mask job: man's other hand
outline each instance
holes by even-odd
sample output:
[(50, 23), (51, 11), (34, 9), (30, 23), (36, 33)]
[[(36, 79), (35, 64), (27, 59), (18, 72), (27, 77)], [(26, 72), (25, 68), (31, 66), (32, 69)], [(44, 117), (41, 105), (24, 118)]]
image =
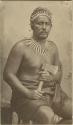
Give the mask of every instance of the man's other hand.
[(29, 90), (27, 96), (29, 99), (33, 99), (36, 100), (40, 99), (43, 95), (44, 92), (43, 91), (35, 90)]

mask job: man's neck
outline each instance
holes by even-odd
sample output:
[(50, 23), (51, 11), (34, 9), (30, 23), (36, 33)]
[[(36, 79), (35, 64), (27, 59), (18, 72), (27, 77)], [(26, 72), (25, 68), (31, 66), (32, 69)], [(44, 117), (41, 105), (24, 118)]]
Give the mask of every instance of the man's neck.
[(47, 38), (45, 39), (38, 38), (34, 36), (33, 35), (33, 39), (40, 44), (42, 48), (44, 48), (47, 41)]

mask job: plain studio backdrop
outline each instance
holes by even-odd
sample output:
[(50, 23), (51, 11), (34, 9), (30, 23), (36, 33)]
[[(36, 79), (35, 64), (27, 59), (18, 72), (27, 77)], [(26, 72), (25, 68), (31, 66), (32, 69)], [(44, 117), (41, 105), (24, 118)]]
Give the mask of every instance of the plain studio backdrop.
[[(0, 17), (0, 22), (3, 23), (3, 37), (1, 37), (3, 47), (2, 50), (2, 62), (1, 66), (3, 71), (6, 61), (6, 60), (11, 49), (15, 43), (22, 39), (26, 37), (30, 37), (32, 35), (32, 31), (30, 27), (30, 16), (33, 11), (35, 8), (40, 6), (48, 8), (51, 11), (52, 15), (52, 23), (53, 25), (50, 34), (48, 38), (49, 39), (55, 42), (58, 48), (61, 61), (62, 61), (63, 69), (63, 76), (61, 85), (64, 91), (71, 97), (72, 91), (72, 61), (71, 54), (72, 56), (72, 51), (71, 47), (72, 47), (71, 33), (72, 21), (71, 8), (72, 2), (70, 1), (9, 1), (11, 2), (8, 1), (4, 2), (3, 2), (1, 7), (2, 15), (0, 12), (0, 16), (4, 17), (2, 21)], [(3, 81), (2, 82), (1, 88), (2, 94), (2, 100), (5, 100), (9, 102), (11, 98), (11, 90), (9, 86)], [(0, 33), (2, 34), (2, 29)], [(2, 24), (0, 27), (1, 28), (2, 28)]]

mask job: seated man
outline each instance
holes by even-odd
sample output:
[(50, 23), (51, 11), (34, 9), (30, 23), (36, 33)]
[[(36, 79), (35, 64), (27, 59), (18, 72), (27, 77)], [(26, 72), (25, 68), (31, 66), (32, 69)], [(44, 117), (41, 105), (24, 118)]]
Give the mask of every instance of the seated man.
[(34, 123), (39, 124), (52, 124), (56, 123), (55, 117), (56, 115), (57, 114), (65, 119), (69, 119), (70, 122), (72, 115), (71, 103), (71, 99), (62, 91), (60, 86), (62, 74), (62, 69), (61, 65), (57, 48), (54, 42), (48, 40), (48, 36), (52, 27), (51, 14), (49, 10), (41, 7), (38, 8), (36, 8), (31, 15), (30, 20), (31, 28), (33, 31), (33, 35), (32, 37), (28, 39), (24, 39), (19, 42), (17, 42), (15, 46), (12, 49), (8, 58), (4, 71), (4, 78), (7, 83), (11, 86), (12, 90), (12, 98), (11, 103), (14, 111), (16, 111), (25, 122), (26, 120), (26, 124), (30, 118)]

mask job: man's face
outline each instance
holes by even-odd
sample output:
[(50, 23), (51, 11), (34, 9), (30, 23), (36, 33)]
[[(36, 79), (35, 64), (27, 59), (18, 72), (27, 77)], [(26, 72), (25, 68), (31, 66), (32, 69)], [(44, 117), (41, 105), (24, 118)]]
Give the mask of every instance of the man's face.
[(49, 33), (51, 29), (51, 22), (49, 18), (46, 16), (42, 15), (37, 17), (32, 25), (33, 25), (33, 29), (32, 27), (34, 35), (40, 39), (46, 39), (47, 38)]

